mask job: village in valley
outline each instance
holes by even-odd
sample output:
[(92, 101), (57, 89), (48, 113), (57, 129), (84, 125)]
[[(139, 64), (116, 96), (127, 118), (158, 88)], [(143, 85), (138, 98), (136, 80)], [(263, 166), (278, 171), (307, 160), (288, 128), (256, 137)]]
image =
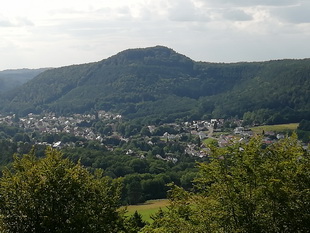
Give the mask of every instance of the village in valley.
[[(27, 141), (36, 144), (49, 146), (60, 149), (64, 147), (73, 146), (83, 146), (84, 141), (96, 141), (110, 150), (119, 145), (119, 143), (115, 145), (106, 142), (112, 139), (117, 142), (128, 143), (133, 139), (141, 138), (148, 146), (153, 147), (157, 144), (164, 144), (178, 142), (182, 142), (185, 147), (183, 153), (191, 156), (203, 158), (210, 155), (210, 150), (208, 146), (211, 143), (219, 147), (225, 147), (233, 143), (240, 142), (246, 142), (252, 137), (258, 134), (262, 135), (262, 139), (265, 144), (271, 144), (285, 137), (284, 133), (268, 131), (255, 132), (249, 128), (242, 126), (242, 121), (237, 119), (226, 120), (222, 119), (212, 119), (208, 121), (203, 120), (197, 121), (172, 123), (160, 125), (152, 125), (146, 126), (139, 130), (137, 134), (128, 136), (122, 134), (118, 128), (123, 120), (121, 115), (103, 111), (99, 111), (94, 114), (74, 114), (70, 116), (57, 116), (53, 113), (49, 113), (38, 115), (30, 113), (25, 117), (18, 117), (15, 115), (0, 116), (0, 124), (17, 127), (23, 130), (24, 137), (14, 139), (23, 141), (26, 135)], [(159, 154), (154, 155), (156, 158), (173, 162), (177, 162), (177, 158), (173, 158), (173, 153), (167, 153), (167, 155)], [(42, 135), (64, 135), (58, 140), (48, 140), (44, 141), (44, 137), (38, 140), (37, 134)], [(124, 152), (128, 155), (134, 155), (143, 158), (144, 154), (134, 148), (130, 148)], [(74, 140), (70, 140), (70, 137), (74, 137)]]

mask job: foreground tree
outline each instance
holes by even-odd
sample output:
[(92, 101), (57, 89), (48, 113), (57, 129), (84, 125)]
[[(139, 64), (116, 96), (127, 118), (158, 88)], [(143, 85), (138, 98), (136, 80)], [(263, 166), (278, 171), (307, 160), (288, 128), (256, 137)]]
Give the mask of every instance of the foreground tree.
[(195, 184), (195, 192), (188, 192), (174, 185), (170, 193), (170, 199), (171, 203), (167, 212), (162, 212), (154, 217), (154, 221), (151, 225), (144, 228), (144, 232), (247, 232), (309, 232), (310, 226), (310, 161), (309, 152), (303, 149), (297, 140), (296, 134), (292, 136), (266, 148), (262, 144), (260, 138), (254, 138), (247, 144), (238, 143), (224, 149), (213, 148), (213, 160), (207, 164), (200, 164), (200, 175)]
[(121, 232), (122, 222), (118, 211), (121, 186), (119, 180), (111, 180), (98, 171), (93, 175), (89, 173), (86, 169), (79, 164), (75, 164), (68, 160), (63, 158), (61, 152), (49, 148), (46, 152), (46, 157), (39, 159), (31, 153), (20, 158), (16, 156), (11, 169), (7, 169), (3, 172), (3, 176), (0, 180), (0, 220), (1, 232), (19, 233), (22, 232), (63, 232)]
[(140, 231), (147, 223), (142, 219), (142, 215), (135, 211), (134, 214), (129, 217), (129, 219), (127, 219), (126, 225), (127, 233), (136, 233), (140, 232)]

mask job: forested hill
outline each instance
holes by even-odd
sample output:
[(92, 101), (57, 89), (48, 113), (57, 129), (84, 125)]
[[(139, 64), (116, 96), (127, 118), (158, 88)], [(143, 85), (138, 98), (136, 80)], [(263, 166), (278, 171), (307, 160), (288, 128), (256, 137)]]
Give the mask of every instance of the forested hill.
[(2, 106), (2, 111), (9, 112), (17, 112), (22, 115), (32, 112), (47, 110), (62, 114), (100, 110), (117, 111), (128, 119), (138, 118), (146, 122), (173, 121), (178, 118), (185, 120), (212, 117), (243, 117), (250, 122), (273, 123), (292, 122), (310, 118), (310, 59), (296, 60), (283, 60), (263, 62), (243, 63), (217, 63), (197, 62), (166, 47), (158, 46), (148, 48), (126, 50), (99, 62), (58, 68), (45, 71), (19, 88), (9, 93), (3, 101)]
[(39, 69), (16, 69), (0, 71), (0, 94), (8, 91), (20, 86), (36, 76), (46, 70), (48, 70), (46, 68), (43, 68)]

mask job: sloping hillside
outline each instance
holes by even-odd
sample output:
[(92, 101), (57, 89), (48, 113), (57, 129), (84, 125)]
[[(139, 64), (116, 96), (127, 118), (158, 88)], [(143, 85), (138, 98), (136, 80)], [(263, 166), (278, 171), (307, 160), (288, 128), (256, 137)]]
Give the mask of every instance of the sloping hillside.
[(46, 110), (52, 111), (62, 114), (77, 112), (84, 112), (102, 109), (118, 112), (130, 119), (139, 118), (149, 122), (164, 121), (172, 121), (177, 118), (188, 119), (207, 117), (215, 117), (246, 116), (249, 121), (257, 121), (256, 116), (262, 116), (262, 121), (299, 121), (309, 116), (310, 59), (298, 60), (284, 60), (264, 62), (226, 64), (222, 63), (215, 63), (197, 62), (166, 47), (157, 46), (152, 48), (126, 50), (100, 62), (64, 67), (46, 71), (19, 88), (7, 95), (6, 102), (3, 106), (3, 111), (17, 111), (21, 114)]
[(24, 69), (8, 70), (0, 71), (0, 94), (11, 90), (19, 86), (20, 86), (33, 78), (47, 69), (43, 68), (41, 69)]

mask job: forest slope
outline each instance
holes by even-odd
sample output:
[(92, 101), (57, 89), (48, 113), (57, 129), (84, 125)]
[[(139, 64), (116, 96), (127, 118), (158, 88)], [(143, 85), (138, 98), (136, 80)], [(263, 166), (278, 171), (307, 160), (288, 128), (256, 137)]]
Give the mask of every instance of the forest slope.
[(46, 70), (45, 68), (40, 68), (42, 69), (22, 69), (8, 70), (0, 71), (0, 94), (11, 90), (15, 88), (20, 86), (33, 78), (42, 72)]
[(272, 123), (296, 122), (309, 118), (310, 100), (310, 59), (296, 60), (282, 60), (262, 62), (240, 63), (218, 63), (196, 62), (185, 56), (163, 46), (158, 46), (142, 49), (130, 49), (119, 53), (107, 59), (98, 62), (52, 69), (44, 72), (28, 82), (20, 88), (9, 93), (2, 104), (2, 112), (17, 112), (22, 115), (32, 112), (51, 111), (61, 114), (98, 110), (117, 111), (127, 118), (143, 118), (145, 122), (172, 121), (179, 118), (184, 119), (193, 119), (205, 117), (244, 117), (249, 121), (262, 121)]

